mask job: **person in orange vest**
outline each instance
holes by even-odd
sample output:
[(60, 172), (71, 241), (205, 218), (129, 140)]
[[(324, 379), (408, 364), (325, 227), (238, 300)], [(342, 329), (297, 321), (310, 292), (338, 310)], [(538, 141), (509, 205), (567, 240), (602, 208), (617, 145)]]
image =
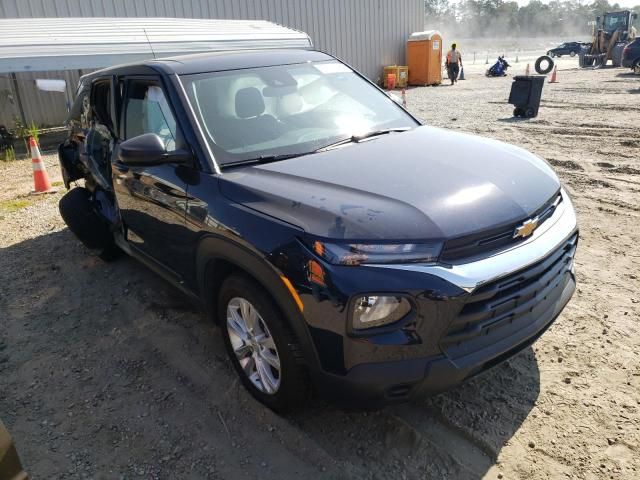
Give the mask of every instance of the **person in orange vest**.
[(459, 50), (457, 50), (457, 46), (454, 42), (451, 47), (451, 50), (447, 53), (446, 60), (446, 65), (448, 76), (451, 81), (451, 85), (457, 82), (459, 71), (462, 66), (462, 59), (461, 54)]

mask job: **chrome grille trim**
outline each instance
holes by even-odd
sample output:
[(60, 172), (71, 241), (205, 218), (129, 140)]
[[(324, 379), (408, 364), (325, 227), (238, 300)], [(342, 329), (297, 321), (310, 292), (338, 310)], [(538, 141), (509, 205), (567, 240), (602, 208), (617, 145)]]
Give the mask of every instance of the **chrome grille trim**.
[(450, 265), (434, 264), (380, 265), (366, 264), (371, 268), (381, 268), (419, 272), (439, 277), (455, 285), (468, 292), (472, 292), (480, 286), (511, 274), (529, 266), (541, 260), (571, 237), (577, 231), (577, 220), (572, 203), (566, 191), (561, 189), (562, 200), (556, 208), (551, 217), (535, 230), (529, 238), (508, 249), (473, 262)]

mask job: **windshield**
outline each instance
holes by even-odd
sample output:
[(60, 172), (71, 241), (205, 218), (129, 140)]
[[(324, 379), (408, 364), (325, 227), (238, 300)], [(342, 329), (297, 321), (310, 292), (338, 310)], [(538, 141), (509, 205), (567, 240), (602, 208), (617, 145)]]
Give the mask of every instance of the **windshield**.
[(340, 62), (326, 61), (189, 75), (181, 76), (190, 101), (219, 164), (225, 164), (274, 155), (294, 155), (308, 153), (343, 139), (373, 131), (394, 128), (412, 128), (419, 125), (393, 101)]
[(626, 29), (627, 27), (627, 14), (623, 12), (619, 12), (621, 13), (605, 14), (604, 20), (604, 31), (612, 32), (619, 28)]

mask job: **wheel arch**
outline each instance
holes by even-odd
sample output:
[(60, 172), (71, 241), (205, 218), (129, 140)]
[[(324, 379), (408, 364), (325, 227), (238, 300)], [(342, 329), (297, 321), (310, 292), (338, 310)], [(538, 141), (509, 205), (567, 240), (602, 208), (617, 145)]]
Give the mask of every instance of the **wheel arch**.
[(285, 284), (282, 273), (258, 252), (233, 240), (211, 234), (202, 238), (196, 251), (196, 264), (197, 280), (199, 295), (206, 312), (215, 322), (219, 323), (217, 316), (217, 299), (220, 288), (227, 277), (234, 273), (241, 273), (251, 278), (267, 291), (300, 343), (305, 364), (314, 370), (319, 364), (307, 326), (298, 304)]

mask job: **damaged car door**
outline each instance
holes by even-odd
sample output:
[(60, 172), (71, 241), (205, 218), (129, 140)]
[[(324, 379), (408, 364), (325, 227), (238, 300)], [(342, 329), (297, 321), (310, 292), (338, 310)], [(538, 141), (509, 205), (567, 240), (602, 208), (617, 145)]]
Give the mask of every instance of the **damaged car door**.
[(185, 229), (186, 183), (181, 176), (190, 156), (174, 114), (159, 78), (146, 76), (122, 79), (124, 87), (120, 126), (120, 140), (114, 152), (112, 164), (114, 189), (126, 239), (130, 246), (158, 264), (162, 263), (167, 272), (179, 281), (179, 271), (186, 254), (183, 240)]

